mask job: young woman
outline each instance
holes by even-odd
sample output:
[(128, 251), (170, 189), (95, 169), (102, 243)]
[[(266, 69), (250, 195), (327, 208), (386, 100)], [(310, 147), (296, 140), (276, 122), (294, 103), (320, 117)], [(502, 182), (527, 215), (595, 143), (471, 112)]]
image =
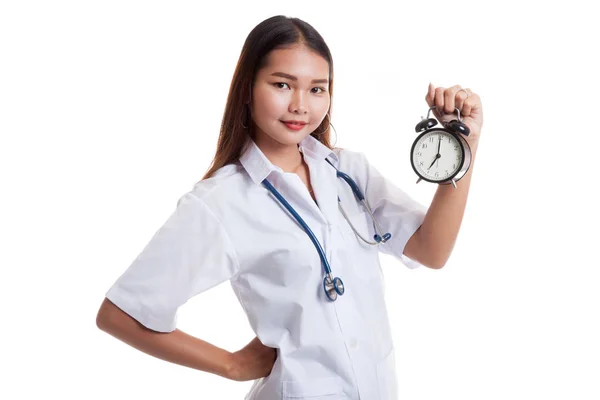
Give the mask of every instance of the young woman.
[[(247, 399), (396, 399), (396, 379), (393, 343), (385, 304), (379, 252), (395, 256), (408, 267), (442, 268), (450, 255), (462, 221), (473, 166), (455, 189), (452, 185), (440, 185), (429, 208), (422, 206), (380, 174), (361, 153), (332, 147), (330, 143), (331, 109), (333, 90), (333, 64), (329, 49), (317, 31), (303, 20), (278, 16), (263, 21), (251, 31), (244, 45), (232, 80), (213, 164), (203, 179), (179, 199), (175, 211), (134, 261), (108, 291), (97, 317), (98, 327), (138, 349), (158, 358), (239, 381), (255, 380)], [(176, 329), (177, 309), (189, 299), (228, 279), (257, 336), (244, 349), (231, 353)], [(471, 133), (467, 138), (475, 156), (482, 123), (481, 102), (476, 94), (459, 86), (436, 89), (430, 85), (425, 101), (450, 115), (457, 106)], [(366, 200), (361, 202), (346, 176), (352, 179)], [(443, 121), (444, 113), (433, 113)]]

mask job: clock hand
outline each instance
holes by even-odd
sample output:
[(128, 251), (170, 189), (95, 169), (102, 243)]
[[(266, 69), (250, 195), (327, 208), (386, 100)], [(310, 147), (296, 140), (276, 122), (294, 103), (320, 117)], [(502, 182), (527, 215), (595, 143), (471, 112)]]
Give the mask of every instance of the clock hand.
[(441, 157), (439, 153), (437, 154), (436, 154), (435, 158), (431, 164), (428, 168), (428, 170), (431, 168), (438, 159), (439, 158)]
[(441, 139), (442, 139), (440, 135), (438, 145), (437, 155), (439, 156), (440, 155)]

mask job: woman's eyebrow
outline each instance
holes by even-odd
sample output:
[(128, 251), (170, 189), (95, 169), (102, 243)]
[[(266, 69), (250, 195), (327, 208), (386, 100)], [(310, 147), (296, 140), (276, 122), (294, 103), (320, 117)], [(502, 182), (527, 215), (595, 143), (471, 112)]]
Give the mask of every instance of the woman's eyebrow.
[[(296, 77), (292, 75), (281, 72), (276, 72), (270, 75), (272, 76), (276, 76), (281, 77), (292, 80), (293, 81), (297, 81), (297, 77)], [(315, 79), (310, 82), (312, 83), (322, 83), (326, 84), (328, 83), (328, 79)]]

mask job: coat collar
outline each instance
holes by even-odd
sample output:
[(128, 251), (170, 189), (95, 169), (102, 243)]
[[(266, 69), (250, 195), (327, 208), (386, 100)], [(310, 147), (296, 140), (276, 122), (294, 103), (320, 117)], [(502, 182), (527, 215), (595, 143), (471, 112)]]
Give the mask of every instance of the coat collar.
[[(254, 183), (259, 184), (274, 171), (281, 173), (285, 172), (281, 168), (271, 163), (270, 161), (252, 139), (249, 139), (246, 147), (239, 159), (241, 163), (251, 178)], [(321, 161), (325, 163), (325, 159), (329, 157), (332, 162), (335, 166), (339, 165), (339, 161), (337, 155), (330, 149), (312, 136), (309, 135), (299, 143), (299, 150), (303, 153), (305, 157), (310, 158), (316, 161)]]

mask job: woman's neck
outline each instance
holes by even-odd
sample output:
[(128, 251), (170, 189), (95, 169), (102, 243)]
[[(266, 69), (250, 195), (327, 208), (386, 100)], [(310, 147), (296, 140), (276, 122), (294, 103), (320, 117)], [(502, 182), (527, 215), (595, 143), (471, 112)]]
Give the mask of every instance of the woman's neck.
[(304, 161), (297, 144), (289, 145), (284, 145), (270, 138), (267, 140), (260, 140), (257, 136), (256, 144), (269, 160), (275, 165), (281, 168), (285, 172), (297, 172), (297, 170), (303, 166)]

